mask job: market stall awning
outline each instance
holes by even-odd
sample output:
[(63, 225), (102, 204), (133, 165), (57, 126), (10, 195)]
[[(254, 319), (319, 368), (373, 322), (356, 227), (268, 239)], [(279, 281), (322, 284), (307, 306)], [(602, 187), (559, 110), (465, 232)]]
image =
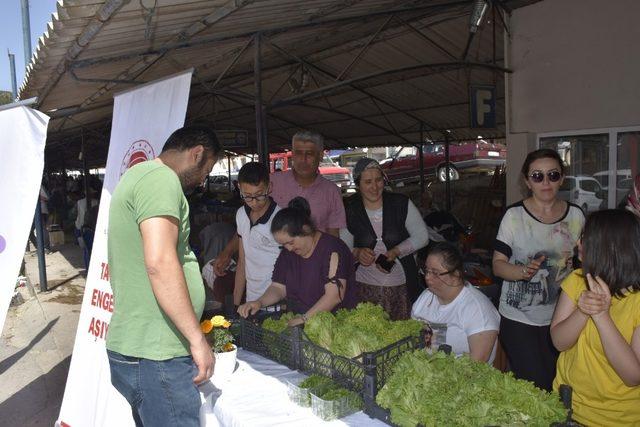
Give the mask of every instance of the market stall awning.
[(477, 33), (470, 33), (470, 18), (476, 2), (445, 0), (313, 0), (304, 2), (288, 0), (63, 0), (36, 49), (20, 92), (21, 99), (38, 96), (40, 110), (52, 116), (47, 147), (48, 165), (73, 164), (84, 140), (91, 165), (105, 164), (114, 93), (193, 67), (195, 69), (187, 121), (208, 120), (219, 129), (248, 131), (249, 141), (247, 151), (256, 153), (256, 105), (262, 105), (268, 143), (271, 150), (288, 145), (291, 135), (301, 128), (314, 128), (326, 135), (329, 147), (415, 144), (423, 138), (442, 139), (446, 130), (452, 139), (475, 139), (479, 133), (469, 122), (469, 84), (493, 85), (496, 89), (496, 127), (482, 130), (483, 138), (504, 137), (504, 79), (503, 34), (508, 10), (536, 1), (516, 0), (493, 1)]

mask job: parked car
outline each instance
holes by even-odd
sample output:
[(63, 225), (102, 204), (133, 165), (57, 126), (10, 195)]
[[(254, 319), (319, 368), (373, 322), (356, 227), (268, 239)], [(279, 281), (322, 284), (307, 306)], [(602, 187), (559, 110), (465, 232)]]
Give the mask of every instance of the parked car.
[[(229, 191), (229, 177), (226, 175), (209, 175), (206, 180), (204, 185), (206, 192), (220, 192)], [(237, 180), (237, 173), (231, 174), (231, 181)], [(231, 187), (233, 188), (233, 184)]]
[(558, 193), (558, 197), (564, 200), (569, 201), (579, 206), (586, 213), (605, 208), (606, 206), (605, 194), (600, 184), (595, 178), (586, 176), (566, 176)]
[[(449, 155), (450, 163), (449, 174), (450, 180), (459, 179), (460, 171), (477, 172), (495, 170), (496, 166), (504, 166), (506, 159), (506, 145), (488, 142), (484, 140), (479, 140), (471, 142), (455, 143), (450, 144)], [(392, 158), (383, 160), (381, 164), (389, 180), (393, 183), (415, 181), (420, 178), (420, 167), (417, 147), (404, 147)], [(425, 174), (434, 175), (441, 181), (446, 181), (445, 145), (441, 143), (423, 145), (423, 158)]]
[[(627, 195), (630, 189), (630, 185), (629, 180), (632, 180), (633, 175), (631, 169), (620, 169), (616, 171), (616, 205), (618, 205)], [(607, 193), (609, 189), (609, 170), (595, 173), (593, 176), (601, 185), (602, 189)]]

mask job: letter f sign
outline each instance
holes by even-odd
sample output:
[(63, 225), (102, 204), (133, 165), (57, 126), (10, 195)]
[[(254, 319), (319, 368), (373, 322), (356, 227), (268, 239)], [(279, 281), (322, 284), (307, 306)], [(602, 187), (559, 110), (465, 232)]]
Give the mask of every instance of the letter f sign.
[(484, 86), (471, 86), (470, 88), (471, 122), (473, 128), (495, 128), (495, 87), (483, 85)]

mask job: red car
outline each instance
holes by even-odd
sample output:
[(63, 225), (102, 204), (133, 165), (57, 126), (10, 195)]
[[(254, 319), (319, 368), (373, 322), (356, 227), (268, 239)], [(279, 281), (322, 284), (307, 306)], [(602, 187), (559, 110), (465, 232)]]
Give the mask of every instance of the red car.
[[(488, 142), (484, 140), (472, 141), (474, 142), (451, 143), (449, 152), (450, 166), (450, 180), (459, 179), (459, 172), (464, 170), (470, 172), (493, 171), (496, 166), (502, 166), (506, 161), (506, 148), (504, 144)], [(385, 159), (381, 163), (389, 180), (393, 182), (418, 180), (420, 176), (420, 170), (418, 150), (415, 146), (402, 148), (393, 158)], [(423, 144), (424, 171), (426, 175), (435, 175), (441, 181), (446, 181), (445, 147), (443, 143)]]

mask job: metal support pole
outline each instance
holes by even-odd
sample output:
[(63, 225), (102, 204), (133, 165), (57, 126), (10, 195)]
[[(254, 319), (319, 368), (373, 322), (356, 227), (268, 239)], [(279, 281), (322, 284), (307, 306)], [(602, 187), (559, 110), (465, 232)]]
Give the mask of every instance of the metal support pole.
[(17, 87), (16, 76), (15, 59), (15, 55), (11, 53), (7, 50), (10, 66), (10, 73), (12, 88), (12, 103), (17, 97)]
[(30, 61), (32, 52), (31, 41), (30, 25), (29, 2), (28, 0), (21, 0), (22, 19), (23, 39), (24, 48), (25, 66), (25, 70), (28, 65)]
[(420, 179), (421, 201), (425, 192), (424, 159), (424, 152), (423, 148), (424, 144), (424, 125), (421, 121), (420, 126), (420, 143), (418, 144), (419, 166), (420, 175)]
[[(40, 207), (40, 193), (38, 190), (38, 201), (36, 204), (36, 212), (34, 222), (37, 234), (36, 238), (38, 243), (38, 270), (40, 277), (40, 292), (46, 292), (47, 288), (47, 269), (44, 257), (44, 233), (47, 232), (42, 221), (42, 210)], [(31, 60), (31, 25), (29, 17), (29, 0), (21, 0), (22, 10), (22, 42), (24, 46), (24, 63), (25, 69), (29, 64)], [(16, 88), (16, 98), (18, 97)]]
[(268, 166), (268, 149), (264, 132), (264, 112), (262, 102), (262, 90), (261, 67), (261, 53), (262, 35), (259, 31), (255, 36), (254, 53), (254, 78), (255, 96), (256, 136), (257, 150), (260, 162)]
[(231, 172), (231, 156), (228, 152), (227, 154), (227, 158), (228, 174), (228, 189), (231, 194), (232, 191)]
[(444, 133), (445, 139), (445, 171), (446, 175), (445, 184), (446, 206), (447, 213), (451, 211), (451, 196), (450, 173), (451, 170), (450, 165), (450, 142), (449, 137), (447, 132)]
[(89, 173), (87, 161), (86, 149), (82, 129), (81, 130), (81, 146), (82, 158), (83, 174), (84, 178), (83, 180), (85, 197), (87, 201), (87, 212), (89, 212), (91, 208), (90, 198), (89, 191)]
[(40, 289), (42, 293), (48, 290), (47, 282), (44, 246), (44, 226), (42, 222), (40, 197), (38, 192), (38, 200), (37, 202), (34, 220), (36, 232), (37, 250), (39, 271)]

